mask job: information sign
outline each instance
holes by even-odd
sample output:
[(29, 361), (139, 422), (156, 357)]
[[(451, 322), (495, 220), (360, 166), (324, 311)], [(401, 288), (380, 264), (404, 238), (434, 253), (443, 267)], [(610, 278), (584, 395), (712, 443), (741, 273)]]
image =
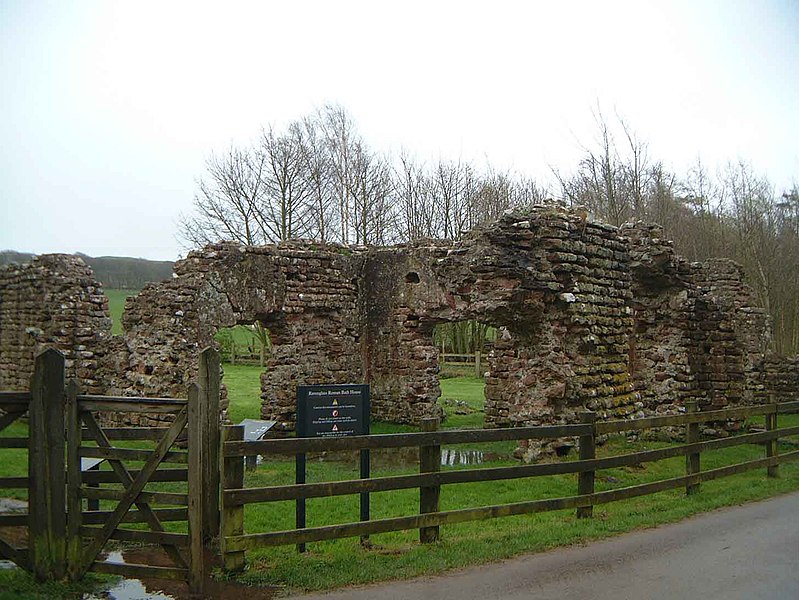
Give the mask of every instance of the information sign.
[(337, 385), (297, 386), (297, 437), (336, 437), (352, 435), (365, 435), (369, 433), (370, 396), (368, 385), (356, 384)]

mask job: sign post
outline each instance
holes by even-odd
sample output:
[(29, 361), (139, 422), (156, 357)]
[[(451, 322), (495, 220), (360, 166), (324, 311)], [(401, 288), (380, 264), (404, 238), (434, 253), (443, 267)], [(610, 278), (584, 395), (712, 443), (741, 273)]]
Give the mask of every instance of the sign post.
[[(297, 437), (340, 437), (354, 435), (368, 435), (370, 431), (370, 389), (368, 384), (333, 385), (297, 386), (297, 418), (296, 431)], [(296, 458), (296, 474), (295, 481), (298, 485), (306, 482), (306, 458), (304, 453), (297, 453)], [(306, 528), (306, 500), (302, 498), (296, 501), (295, 513), (297, 529)], [(370, 449), (361, 449), (360, 454), (360, 478), (365, 479), (370, 478)], [(360, 493), (360, 519), (367, 522), (370, 517), (369, 492)], [(298, 552), (305, 552), (305, 544), (298, 544)], [(366, 542), (368, 538), (362, 538), (362, 542)]]

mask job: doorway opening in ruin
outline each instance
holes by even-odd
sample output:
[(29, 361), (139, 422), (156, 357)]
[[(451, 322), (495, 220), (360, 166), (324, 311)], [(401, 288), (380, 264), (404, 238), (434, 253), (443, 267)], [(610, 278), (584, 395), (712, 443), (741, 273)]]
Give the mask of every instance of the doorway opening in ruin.
[(433, 332), (433, 342), (438, 351), (438, 361), (439, 367), (438, 380), (441, 390), (440, 404), (443, 409), (450, 426), (465, 427), (484, 427), (485, 391), (486, 374), (489, 369), (488, 360), (492, 345), (497, 336), (497, 328), (475, 320), (465, 320), (437, 324)]
[(223, 375), (222, 381), (227, 395), (228, 404), (227, 415), (232, 423), (237, 424), (246, 418), (261, 419), (262, 391), (262, 381), (272, 350), (272, 337), (261, 321), (256, 320), (252, 323), (240, 323), (234, 326), (220, 328), (215, 335), (215, 340), (219, 346)]
[(137, 296), (140, 290), (136, 289), (126, 289), (104, 288), (103, 292), (108, 301), (108, 310), (112, 322), (111, 335), (121, 335), (124, 333), (122, 325), (122, 319), (128, 298)]
[(259, 320), (251, 324), (239, 324), (232, 327), (220, 328), (215, 335), (215, 339), (219, 346), (220, 354), (223, 362), (232, 364), (253, 365), (264, 367), (272, 348), (271, 338), (268, 330)]

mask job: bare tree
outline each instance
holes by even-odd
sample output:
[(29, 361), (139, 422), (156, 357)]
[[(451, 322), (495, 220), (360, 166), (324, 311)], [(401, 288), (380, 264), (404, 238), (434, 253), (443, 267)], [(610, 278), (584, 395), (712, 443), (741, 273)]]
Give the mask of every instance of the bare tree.
[(262, 220), (269, 242), (279, 242), (308, 234), (310, 216), (308, 210), (307, 198), (310, 194), (310, 189), (305, 172), (306, 164), (301, 129), (298, 124), (292, 123), (285, 134), (276, 134), (272, 128), (263, 131), (259, 150), (263, 155), (268, 168), (264, 170), (265, 190), (262, 205)]
[(351, 180), (356, 147), (360, 142), (352, 117), (342, 106), (328, 104), (318, 111), (316, 118), (326, 143), (326, 150), (329, 161), (331, 189), (337, 211), (337, 218), (339, 230), (339, 241), (346, 244), (351, 243), (352, 207), (350, 191), (353, 187)]
[(417, 162), (406, 153), (402, 153), (399, 158), (399, 163), (394, 166), (393, 175), (393, 188), (398, 207), (398, 226), (400, 238), (406, 240), (435, 237), (435, 214), (434, 199), (431, 188), (431, 183), (423, 165)]
[(315, 118), (311, 117), (305, 117), (295, 125), (299, 130), (298, 137), (301, 141), (301, 152), (305, 182), (307, 207), (310, 221), (309, 228), (311, 235), (323, 242), (328, 241), (331, 237), (331, 227), (334, 221), (334, 212), (332, 187), (333, 183), (330, 162), (330, 157), (327, 151), (326, 142)]
[(193, 247), (223, 240), (231, 240), (250, 245), (264, 243), (269, 240), (264, 224), (262, 206), (265, 189), (263, 175), (266, 167), (264, 155), (250, 148), (231, 148), (223, 155), (212, 154), (206, 162), (207, 175), (198, 180), (198, 190), (194, 199), (195, 215), (182, 217), (179, 227), (181, 236)]
[(356, 244), (385, 244), (395, 238), (395, 223), (393, 206), (391, 201), (392, 185), (389, 166), (383, 158), (373, 153), (359, 143), (353, 149), (348, 182), (347, 180), (348, 203), (350, 207), (351, 229), (354, 234)]

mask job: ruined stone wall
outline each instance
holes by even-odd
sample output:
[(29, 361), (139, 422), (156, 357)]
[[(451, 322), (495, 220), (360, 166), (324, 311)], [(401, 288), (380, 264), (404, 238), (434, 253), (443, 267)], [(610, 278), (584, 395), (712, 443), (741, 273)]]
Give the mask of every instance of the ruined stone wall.
[(765, 387), (765, 393), (769, 395), (764, 400), (779, 402), (799, 401), (799, 356), (787, 357), (769, 356), (764, 362), (763, 370)]
[(630, 371), (645, 414), (673, 413), (695, 394), (696, 382), (692, 370), (689, 350), (692, 344), (689, 333), (689, 324), (695, 287), (693, 282), (697, 266), (689, 263), (675, 254), (671, 242), (663, 238), (662, 226), (637, 223), (625, 225), (620, 232), (630, 241), (634, 332), (629, 344)]
[[(472, 319), (497, 327), (500, 334), (487, 358), (486, 425), (496, 427), (574, 422), (580, 410), (592, 409), (603, 419), (676, 412), (687, 399), (698, 399), (702, 409), (758, 400), (771, 390), (786, 394), (798, 384), (796, 363), (767, 357), (768, 321), (737, 265), (724, 259), (690, 264), (675, 254), (659, 227), (637, 223), (617, 229), (551, 206), (508, 213), (496, 222), (473, 230), (458, 242), (425, 241), (389, 248), (359, 248), (296, 242), (258, 248), (219, 243), (195, 252), (176, 264), (173, 280), (149, 285), (128, 302), (123, 320), (124, 336), (111, 336), (106, 301), (99, 286), (80, 258), (58, 255), (41, 257), (29, 265), (0, 268), (0, 388), (26, 388), (35, 352), (50, 343), (66, 352), (69, 367), (90, 393), (184, 397), (186, 384), (195, 377), (199, 350), (213, 343), (218, 328), (259, 321), (269, 330), (274, 347), (261, 379), (263, 418), (277, 420), (279, 429), (293, 430), (296, 385), (362, 382), (371, 383), (374, 418), (416, 424), (421, 417), (440, 414), (437, 354), (432, 335), (436, 324)], [(153, 422), (141, 415), (134, 424)]]
[(197, 356), (203, 347), (214, 344), (214, 335), (219, 328), (258, 321), (268, 328), (273, 347), (261, 381), (263, 403), (262, 418), (278, 420), (278, 429), (293, 429), (295, 418), (295, 389), (297, 385), (343, 383), (361, 380), (361, 352), (358, 329), (357, 300), (360, 258), (347, 249), (335, 246), (310, 246), (306, 244), (284, 244), (280, 246), (244, 247), (233, 244), (218, 244), (193, 253), (175, 265), (175, 277), (171, 281), (147, 286), (136, 298), (129, 300), (123, 320), (126, 340), (131, 352), (130, 370), (126, 375), (132, 388), (160, 395), (178, 395), (195, 375)]
[(477, 229), (456, 243), (415, 244), (395, 249), (375, 249), (367, 257), (364, 281), (368, 288), (366, 326), (370, 345), (368, 371), (378, 406), (396, 420), (412, 423), (435, 410), (438, 394), (436, 351), (432, 341), (433, 327), (439, 323), (473, 319), (501, 328), (501, 334), (488, 358), (489, 372), (486, 388), (486, 425), (500, 427), (574, 420), (575, 412), (587, 406), (607, 416), (624, 416), (637, 410), (627, 367), (627, 341), (632, 327), (627, 247), (613, 229), (552, 208), (543, 208), (527, 213), (507, 213), (495, 224)]
[(740, 265), (727, 259), (713, 259), (700, 263), (689, 263), (674, 253), (671, 243), (662, 238), (662, 227), (637, 223), (625, 226), (622, 231), (631, 241), (635, 333), (630, 344), (631, 372), (646, 413), (673, 413), (688, 399), (696, 400), (702, 409), (721, 408), (728, 405), (759, 401), (765, 392), (763, 364), (771, 340), (766, 312), (758, 306), (753, 290), (745, 283)]
[(89, 267), (79, 257), (59, 254), (38, 257), (23, 265), (11, 264), (0, 267), (0, 389), (21, 390), (28, 388), (33, 369), (35, 355), (47, 347), (54, 347), (65, 353), (67, 376), (77, 378), (88, 393), (96, 393), (104, 387), (104, 382), (97, 379), (98, 365), (105, 360), (111, 327), (107, 303), (100, 283), (95, 280)]
[(765, 310), (759, 307), (753, 290), (745, 283), (742, 267), (733, 261), (724, 259), (711, 259), (698, 265), (695, 281), (696, 299), (689, 327), (693, 342), (691, 350), (692, 369), (697, 381), (697, 398), (702, 408), (721, 408), (730, 404), (751, 403), (762, 398), (764, 392), (763, 365), (770, 343), (769, 319)]

